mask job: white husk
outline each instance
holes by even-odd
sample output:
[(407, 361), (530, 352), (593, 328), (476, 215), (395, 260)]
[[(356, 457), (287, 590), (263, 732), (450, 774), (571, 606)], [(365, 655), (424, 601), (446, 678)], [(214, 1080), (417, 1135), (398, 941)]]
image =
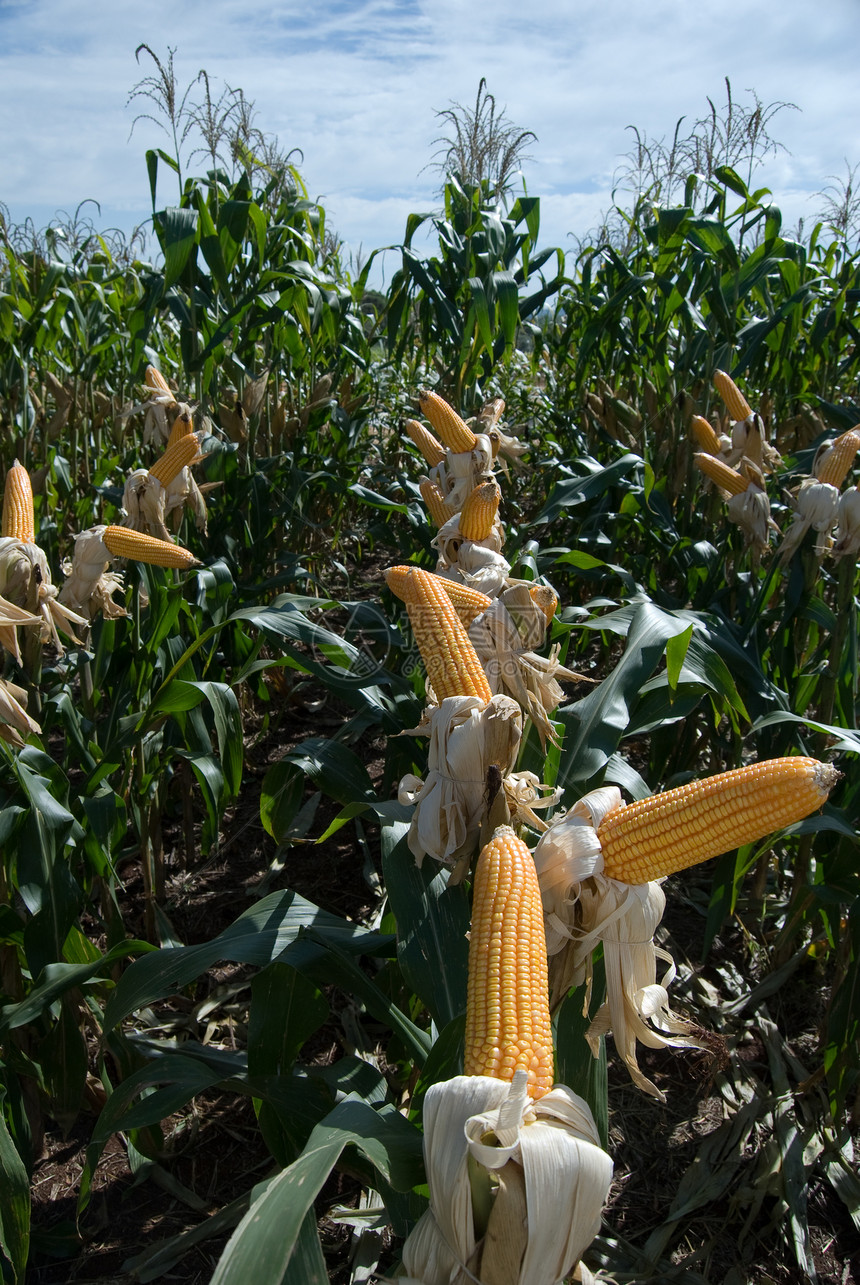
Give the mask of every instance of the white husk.
[(108, 569), (112, 557), (103, 542), (105, 526), (101, 525), (85, 530), (74, 537), (73, 557), (63, 562), (63, 571), (66, 578), (59, 594), (59, 601), (91, 620), (100, 609), (107, 618), (119, 618), (127, 615), (125, 608), (113, 601), (112, 594), (124, 588), (122, 577)]
[(33, 614), (0, 596), (0, 643), (15, 659), (18, 664), (22, 665), (22, 659), (19, 644), (17, 631), (19, 626), (41, 624), (40, 616)]
[(463, 541), (458, 548), (453, 562), (440, 555), (436, 568), (436, 574), (448, 579), (460, 582), (490, 598), (495, 598), (504, 587), (511, 570), (510, 565), (500, 553), (486, 547), (479, 542)]
[(518, 1273), (512, 1263), (511, 1280), (520, 1285), (558, 1285), (573, 1268), (599, 1228), (601, 1212), (612, 1178), (612, 1161), (601, 1148), (588, 1104), (564, 1086), (557, 1086), (533, 1103), (526, 1095), (526, 1072), (519, 1071), (511, 1084), (487, 1077), (459, 1077), (430, 1087), (424, 1101), (424, 1150), (431, 1205), (405, 1243), (402, 1261), (410, 1279), (428, 1285), (460, 1285), (480, 1279), (472, 1204), (469, 1156), (487, 1171), (501, 1171), (505, 1165), (520, 1166), (526, 1183), (527, 1243)]
[(401, 803), (416, 805), (407, 841), (419, 865), (427, 854), (446, 864), (455, 865), (460, 856), (470, 853), (477, 842), (486, 807), (488, 769), (495, 763), (504, 777), (512, 769), (518, 751), (522, 728), (522, 715), (515, 702), (504, 696), (496, 696), (486, 705), (476, 697), (459, 696), (447, 698), (429, 712), (426, 729), (430, 738), (426, 779), (409, 774), (400, 781), (398, 796)]
[(38, 735), (41, 731), (40, 726), (25, 710), (27, 695), (23, 689), (5, 680), (0, 680), (0, 738), (19, 749), (23, 746), (27, 737), (32, 734)]
[(42, 642), (52, 641), (61, 655), (64, 650), (58, 633), (59, 629), (79, 645), (81, 640), (74, 631), (73, 625), (87, 626), (87, 620), (58, 601), (58, 592), (51, 580), (50, 570), (43, 550), (35, 545), (17, 540), (12, 537), (2, 537), (0, 541), (0, 595), (8, 596), (14, 604), (24, 607), (31, 593), (31, 581), (35, 574), (37, 580), (36, 603), (42, 622)]
[(446, 502), (455, 512), (459, 512), (468, 496), (477, 484), (487, 479), (492, 470), (492, 452), (490, 440), (485, 434), (476, 434), (476, 447), (470, 452), (456, 453), (448, 451), (444, 461), (430, 470), (430, 476), (439, 486)]
[(828, 549), (830, 541), (829, 532), (837, 518), (839, 502), (839, 488), (810, 476), (804, 480), (798, 493), (795, 512), (791, 526), (785, 536), (780, 551), (782, 561), (788, 560), (798, 548), (810, 527), (820, 533), (814, 550), (820, 557)]
[[(689, 1025), (672, 1014), (666, 989), (675, 975), (671, 957), (654, 945), (653, 937), (665, 907), (665, 896), (658, 882), (630, 886), (605, 875), (597, 831), (604, 816), (622, 805), (618, 788), (610, 785), (588, 793), (542, 835), (533, 853), (543, 900), (551, 979), (564, 996), (571, 985), (586, 985), (584, 1012), (589, 1005), (593, 951), (602, 942), (606, 973), (607, 999), (595, 1016), (586, 1035), (595, 1057), (599, 1052), (599, 1038), (610, 1032), (634, 1082), (644, 1091), (663, 1100), (663, 1093), (640, 1071), (636, 1057), (636, 1040), (651, 1048), (696, 1044)], [(657, 958), (669, 965), (661, 981), (657, 980)]]
[(839, 500), (834, 544), (832, 552), (836, 558), (850, 556), (856, 558), (860, 547), (860, 490), (853, 488), (841, 495)]
[(493, 692), (504, 691), (520, 704), (535, 726), (544, 748), (548, 739), (555, 743), (556, 735), (549, 718), (564, 695), (557, 678), (574, 681), (581, 676), (559, 664), (559, 646), (553, 647), (548, 658), (526, 648), (541, 645), (546, 632), (546, 616), (530, 597), (526, 584), (506, 589), (469, 627), (469, 635)]
[(751, 482), (744, 492), (730, 496), (727, 502), (727, 508), (730, 518), (740, 526), (744, 532), (746, 545), (751, 548), (754, 555), (758, 556), (768, 547), (770, 531), (777, 529), (770, 516), (769, 500), (766, 492)]

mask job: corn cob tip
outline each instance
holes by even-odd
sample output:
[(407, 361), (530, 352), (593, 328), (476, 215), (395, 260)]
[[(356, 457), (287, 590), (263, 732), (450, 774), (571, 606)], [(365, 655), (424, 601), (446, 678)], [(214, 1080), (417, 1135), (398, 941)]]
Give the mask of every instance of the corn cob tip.
[(446, 448), (456, 454), (473, 451), (477, 442), (476, 436), (450, 404), (434, 392), (423, 388), (418, 390), (418, 400), (421, 411), (429, 420), (433, 428)]
[(119, 557), (175, 569), (189, 569), (202, 564), (190, 551), (179, 545), (150, 536), (123, 526), (111, 525), (104, 528), (102, 539), (105, 547), (112, 556)]
[(744, 421), (751, 416), (753, 412), (748, 402), (729, 375), (724, 371), (718, 369), (714, 373), (713, 381), (716, 389), (725, 404), (731, 418), (736, 422)]
[(473, 542), (486, 540), (491, 535), (498, 513), (501, 493), (496, 481), (487, 481), (474, 488), (466, 498), (461, 509), (458, 522), (460, 533), (464, 538)]
[(603, 857), (603, 872), (610, 877), (629, 884), (643, 884), (684, 869), (741, 846), (756, 842), (820, 809), (841, 775), (832, 765), (799, 755), (761, 761), (688, 784), (608, 811), (595, 830)]

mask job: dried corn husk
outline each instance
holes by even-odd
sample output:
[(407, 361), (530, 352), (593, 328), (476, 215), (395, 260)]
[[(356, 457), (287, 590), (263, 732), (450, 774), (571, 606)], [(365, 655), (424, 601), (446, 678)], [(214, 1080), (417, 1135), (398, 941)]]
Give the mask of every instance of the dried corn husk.
[[(517, 1285), (556, 1285), (572, 1271), (599, 1228), (601, 1212), (612, 1178), (612, 1160), (600, 1147), (596, 1127), (586, 1102), (560, 1084), (534, 1102), (526, 1094), (527, 1072), (519, 1070), (511, 1083), (484, 1076), (462, 1076), (431, 1086), (424, 1099), (424, 1150), (431, 1204), (406, 1241), (402, 1257), (407, 1281), (424, 1285), (459, 1285), (491, 1279)], [(478, 1238), (474, 1208), (490, 1193), (491, 1177), (497, 1188), (484, 1238)]]
[(30, 735), (39, 735), (41, 731), (40, 725), (26, 712), (27, 693), (21, 688), (5, 680), (0, 680), (0, 739), (20, 749)]
[(838, 517), (839, 491), (837, 487), (811, 476), (803, 481), (797, 494), (796, 507), (791, 526), (786, 533), (779, 551), (780, 559), (784, 562), (789, 560), (800, 546), (810, 527), (819, 533), (815, 546), (815, 553), (821, 558), (831, 544), (830, 532)]
[(105, 526), (100, 525), (75, 535), (73, 556), (62, 564), (66, 578), (59, 594), (59, 601), (90, 620), (100, 611), (108, 620), (127, 616), (125, 608), (113, 600), (113, 594), (124, 589), (123, 577), (109, 569), (111, 557), (102, 540)]
[(506, 696), (496, 696), (486, 705), (475, 697), (462, 696), (448, 697), (429, 712), (425, 729), (430, 738), (427, 774), (424, 780), (411, 773), (400, 780), (398, 796), (401, 803), (415, 806), (407, 842), (420, 867), (426, 854), (456, 869), (460, 878), (468, 867), (468, 862), (476, 846), (487, 807), (488, 772), (494, 767), (503, 779), (514, 767), (522, 730), (522, 714), (517, 704)]
[[(698, 1047), (690, 1025), (677, 1017), (670, 1008), (667, 988), (675, 976), (672, 958), (654, 944), (654, 935), (666, 905), (660, 882), (631, 886), (605, 876), (597, 830), (604, 816), (622, 805), (621, 792), (613, 785), (590, 791), (541, 836), (534, 853), (544, 907), (551, 990), (556, 1007), (572, 985), (586, 984), (585, 1012), (590, 1001), (593, 950), (602, 943), (606, 972), (607, 998), (585, 1034), (595, 1056), (599, 1054), (600, 1037), (612, 1031), (616, 1047), (637, 1087), (663, 1101), (665, 1096), (640, 1070), (636, 1056), (637, 1040), (648, 1047), (687, 1046)], [(657, 959), (667, 964), (664, 976), (657, 981)]]
[(34, 606), (42, 620), (42, 642), (52, 642), (61, 655), (64, 650), (58, 630), (80, 645), (82, 640), (75, 632), (74, 625), (87, 627), (87, 620), (58, 601), (58, 590), (53, 586), (46, 557), (43, 551), (36, 545), (6, 537), (0, 539), (0, 594), (8, 598), (16, 605), (26, 607)]

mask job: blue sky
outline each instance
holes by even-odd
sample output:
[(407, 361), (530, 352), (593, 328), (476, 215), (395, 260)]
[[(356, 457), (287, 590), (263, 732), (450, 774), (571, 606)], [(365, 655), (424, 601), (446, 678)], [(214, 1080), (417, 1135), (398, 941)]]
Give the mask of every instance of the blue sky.
[[(247, 9), (227, 0), (95, 4), (72, 0), (0, 0), (0, 199), (16, 222), (30, 216), (39, 227), (90, 197), (102, 208), (86, 207), (97, 226), (130, 228), (150, 213), (144, 150), (168, 144), (153, 124), (140, 120), (129, 140), (136, 105), (126, 105), (131, 87), (153, 69), (146, 58), (135, 64), (134, 47), (145, 40), (163, 57), (173, 45), (180, 82), (186, 84), (205, 66), (215, 89), (241, 86), (256, 106), (258, 126), (305, 153), (301, 170), (312, 197), (322, 200), (330, 224), (354, 251), (399, 242), (409, 212), (433, 209), (439, 177), (427, 167), (440, 128), (433, 111), (455, 102), (472, 103), (481, 75), (511, 120), (539, 135), (523, 171), (530, 192), (542, 198), (541, 244), (571, 247), (570, 233), (584, 235), (610, 205), (614, 175), (633, 138), (624, 128), (633, 123), (653, 137), (669, 136), (679, 115), (692, 121), (706, 113), (708, 95), (721, 104), (728, 74), (737, 100), (748, 105), (753, 88), (764, 105), (787, 100), (801, 109), (778, 112), (770, 128), (787, 150), (768, 159), (756, 181), (771, 188), (788, 228), (813, 220), (822, 203), (814, 194), (860, 159), (860, 80), (856, 72), (860, 11), (857, 0), (829, 0), (814, 7), (805, 0), (730, 0), (708, 7), (691, 0), (588, 0), (494, 0), (327, 0), (257, 4)], [(166, 204), (175, 190), (165, 182), (158, 195)]]

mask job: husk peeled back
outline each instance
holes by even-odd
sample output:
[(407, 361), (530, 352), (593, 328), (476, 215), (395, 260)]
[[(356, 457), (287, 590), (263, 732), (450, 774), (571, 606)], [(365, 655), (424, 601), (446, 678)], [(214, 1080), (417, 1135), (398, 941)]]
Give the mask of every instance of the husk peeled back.
[(517, 755), (522, 731), (522, 714), (516, 703), (506, 696), (496, 696), (486, 705), (476, 697), (460, 696), (447, 698), (428, 712), (427, 729), (430, 738), (427, 773), (424, 779), (412, 774), (403, 777), (397, 794), (401, 803), (415, 806), (407, 841), (419, 867), (426, 854), (455, 868), (460, 858), (470, 854), (477, 843), (486, 808), (488, 772), (494, 766), (503, 778), (511, 771)]
[[(574, 1267), (599, 1228), (601, 1212), (612, 1178), (612, 1159), (601, 1149), (594, 1121), (586, 1102), (560, 1084), (533, 1103), (526, 1094), (526, 1073), (518, 1072), (512, 1083), (481, 1076), (462, 1076), (431, 1086), (424, 1099), (424, 1150), (431, 1205), (406, 1241), (402, 1257), (408, 1280), (426, 1285), (459, 1285), (482, 1280), (481, 1259), (485, 1243), (477, 1234), (473, 1206), (473, 1182), (486, 1193), (489, 1173), (497, 1173), (502, 1179), (489, 1220), (487, 1238), (497, 1234), (503, 1245), (505, 1223), (522, 1216), (522, 1186), (525, 1190), (525, 1235), (507, 1240), (517, 1246), (515, 1259), (497, 1266), (494, 1277), (516, 1285), (559, 1285)], [(505, 1185), (506, 1174), (514, 1180)]]
[[(610, 1032), (635, 1084), (645, 1092), (662, 1100), (665, 1096), (640, 1070), (636, 1056), (637, 1041), (651, 1048), (682, 1046), (699, 1047), (690, 1025), (671, 1012), (667, 988), (676, 974), (670, 955), (655, 946), (653, 938), (666, 905), (660, 882), (632, 886), (606, 876), (597, 831), (604, 816), (622, 805), (620, 790), (606, 785), (585, 795), (541, 836), (534, 853), (543, 902), (553, 1004), (557, 1006), (572, 986), (586, 985), (584, 1011), (588, 1013), (592, 975), (592, 956), (597, 945), (602, 943), (606, 975), (607, 997), (585, 1034), (594, 1055), (598, 1055), (600, 1038)], [(657, 979), (657, 959), (668, 964), (662, 979)]]

